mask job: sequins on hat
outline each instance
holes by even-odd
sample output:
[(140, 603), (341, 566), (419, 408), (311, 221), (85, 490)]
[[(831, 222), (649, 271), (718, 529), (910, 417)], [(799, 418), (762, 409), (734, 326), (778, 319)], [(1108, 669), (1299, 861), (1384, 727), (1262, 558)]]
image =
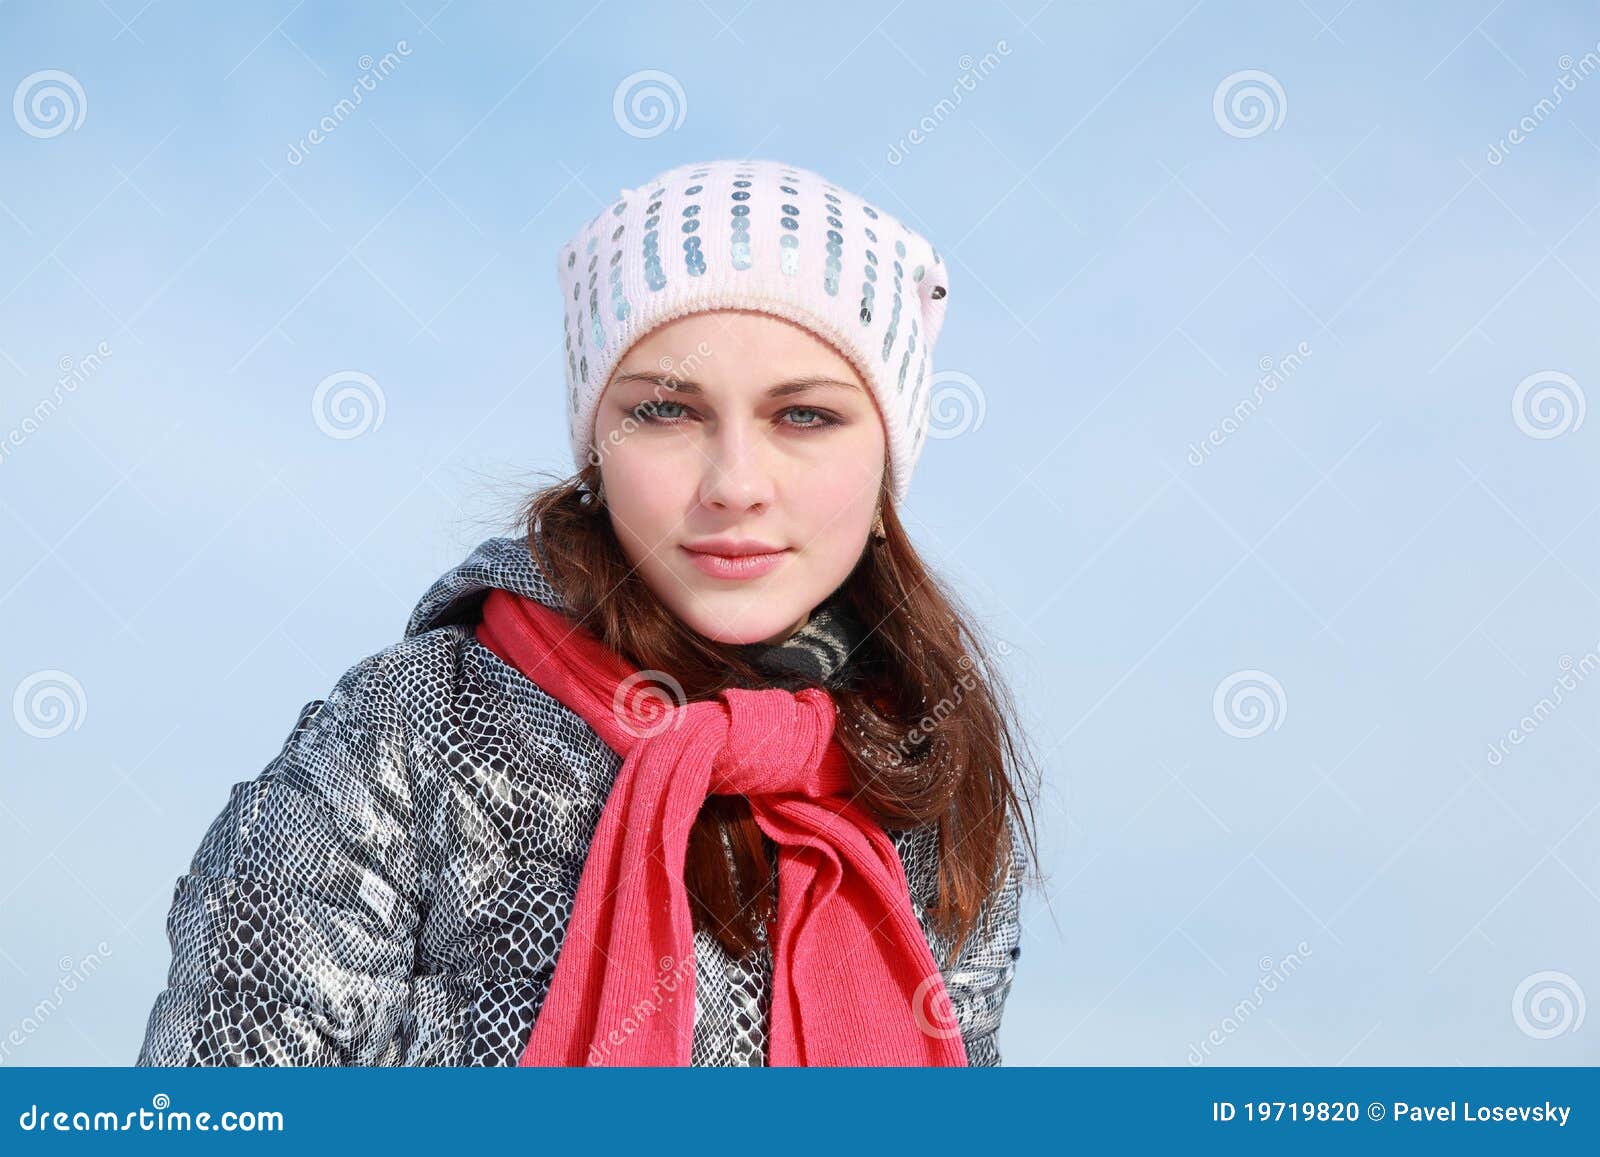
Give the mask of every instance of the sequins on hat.
[(676, 167), (621, 193), (560, 249), (556, 266), (562, 295), (568, 415), (573, 460), (580, 469), (591, 460), (595, 416), (601, 395), (617, 363), (634, 342), (665, 321), (703, 310), (750, 309), (767, 312), (810, 328), (852, 361), (878, 403), (888, 435), (889, 478), (896, 501), (903, 500), (928, 431), (930, 358), (944, 319), (949, 282), (947, 268), (931, 242), (886, 212), (806, 169), (763, 160), (722, 160)]

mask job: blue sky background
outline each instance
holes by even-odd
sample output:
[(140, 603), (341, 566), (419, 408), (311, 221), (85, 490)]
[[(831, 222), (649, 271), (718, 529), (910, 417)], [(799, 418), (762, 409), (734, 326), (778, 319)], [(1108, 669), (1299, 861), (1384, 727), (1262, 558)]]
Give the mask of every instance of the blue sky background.
[[(769, 156), (817, 170), (925, 231), (951, 266), (950, 314), (934, 359), (969, 418), (958, 436), (929, 439), (904, 512), (916, 541), (998, 640), (1046, 770), (1043, 881), (1032, 891), (1001, 1046), (1007, 1064), (1575, 1064), (1599, 1060), (1600, 918), (1600, 416), (1600, 223), (1600, 11), (1595, 4), (1121, 3), (539, 5), (43, 2), (0, 3), (0, 97), (47, 69), (72, 76), (75, 127), (0, 108), (0, 691), (13, 708), (0, 724), (0, 1035), (6, 1064), (130, 1064), (170, 958), (163, 923), (175, 880), (234, 782), (259, 773), (308, 702), (358, 659), (394, 641), (426, 585), (504, 521), (540, 471), (568, 471), (554, 255), (559, 244), (622, 188), (678, 163), (718, 156)], [(371, 377), (384, 417), (358, 438), (328, 437), (312, 413), (317, 383), (346, 370)], [(645, 69), (672, 77), (673, 128), (617, 117), (614, 94)], [(319, 144), (290, 153), (385, 52), (398, 63)], [(73, 678), (64, 731), (13, 698), (51, 671)], [(79, 377), (46, 421), (27, 422), (65, 373)], [(1240, 87), (1266, 94), (1265, 122), (1224, 99)], [(63, 1000), (56, 983), (92, 953), (100, 964)], [(1266, 693), (1259, 729), (1227, 687)], [(1269, 366), (1290, 368), (1225, 428)], [(1561, 704), (1533, 715), (1571, 665)]]

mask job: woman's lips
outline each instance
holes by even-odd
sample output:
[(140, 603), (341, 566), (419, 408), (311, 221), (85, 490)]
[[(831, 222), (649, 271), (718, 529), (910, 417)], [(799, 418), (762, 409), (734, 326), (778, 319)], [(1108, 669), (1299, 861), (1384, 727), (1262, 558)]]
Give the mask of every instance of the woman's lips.
[(760, 577), (774, 570), (789, 552), (787, 549), (772, 553), (738, 556), (726, 556), (700, 552), (681, 547), (692, 563), (703, 573), (712, 577), (726, 579), (750, 579)]

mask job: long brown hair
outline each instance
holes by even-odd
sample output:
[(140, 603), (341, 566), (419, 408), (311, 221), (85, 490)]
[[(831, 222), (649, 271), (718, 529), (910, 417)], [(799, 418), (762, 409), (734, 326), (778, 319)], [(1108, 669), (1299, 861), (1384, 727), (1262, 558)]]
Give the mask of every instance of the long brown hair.
[[(1037, 864), (1032, 812), (1036, 779), (1008, 689), (973, 656), (987, 653), (945, 586), (926, 568), (908, 538), (885, 489), (881, 511), (887, 538), (872, 541), (837, 593), (869, 632), (849, 661), (849, 680), (829, 687), (839, 714), (835, 733), (849, 756), (857, 802), (887, 829), (939, 824), (938, 897), (927, 916), (948, 943), (952, 962), (977, 924), (981, 904), (1000, 887), (1014, 852), (1007, 817), (1014, 817)], [(579, 623), (640, 670), (669, 672), (682, 688), (685, 701), (712, 699), (729, 687), (759, 687), (772, 681), (734, 645), (717, 643), (688, 628), (653, 594), (627, 561), (608, 515), (590, 493), (600, 482), (593, 460), (582, 471), (533, 493), (521, 503), (516, 524), (528, 537), (532, 554)], [(709, 930), (731, 955), (741, 956), (757, 947), (759, 931), (771, 917), (769, 868), (759, 830), (745, 797), (713, 795), (708, 799), (691, 830), (685, 872), (696, 928)]]

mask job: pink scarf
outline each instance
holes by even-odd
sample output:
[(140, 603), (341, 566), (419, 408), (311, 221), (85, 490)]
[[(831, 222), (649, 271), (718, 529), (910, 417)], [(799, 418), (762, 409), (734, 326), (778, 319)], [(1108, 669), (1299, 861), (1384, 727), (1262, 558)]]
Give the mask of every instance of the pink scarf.
[(883, 828), (849, 798), (851, 781), (845, 752), (834, 736), (836, 705), (824, 689), (729, 689), (714, 699), (679, 705), (661, 693), (670, 680), (659, 672), (638, 672), (586, 630), (539, 602), (496, 588), (486, 599), (477, 639), (586, 721), (623, 760), (589, 848), (554, 975), (519, 1064), (526, 1066), (635, 1065), (688, 1066), (694, 1027), (694, 939), (684, 871), (689, 830), (708, 794), (744, 794), (760, 829), (778, 845), (778, 905), (768, 939), (774, 953), (768, 1065), (966, 1066), (967, 1058), (939, 970), (912, 908), (901, 860)]

